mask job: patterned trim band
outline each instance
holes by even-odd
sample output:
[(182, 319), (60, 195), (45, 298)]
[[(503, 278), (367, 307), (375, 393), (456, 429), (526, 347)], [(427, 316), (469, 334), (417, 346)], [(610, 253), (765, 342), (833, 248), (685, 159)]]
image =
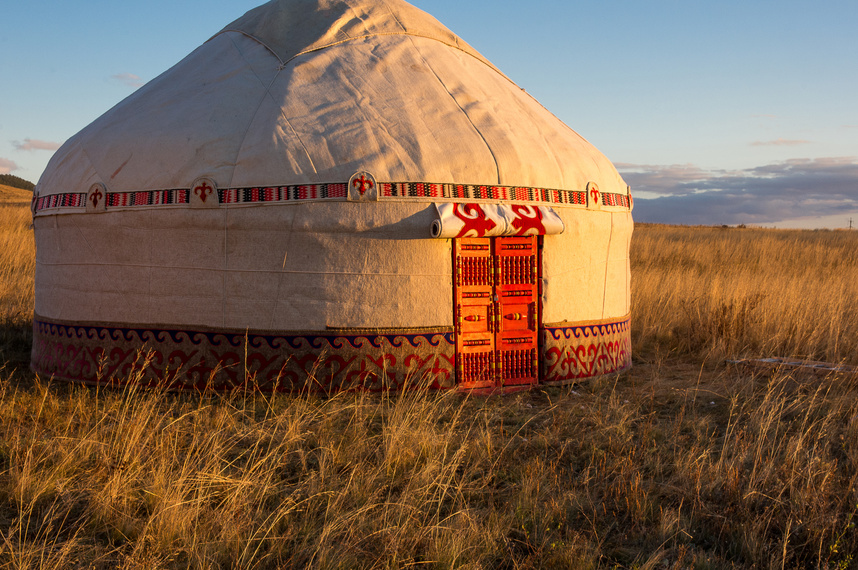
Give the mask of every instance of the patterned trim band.
[(543, 382), (547, 384), (562, 384), (572, 382), (576, 380), (625, 370), (631, 366), (631, 354), (630, 317), (618, 321), (597, 323), (577, 326), (548, 326), (544, 329), (543, 344), (543, 355), (545, 368)]
[[(329, 391), (347, 389), (378, 390), (403, 389), (426, 380), (432, 389), (456, 388), (455, 365), (456, 359), (455, 336), (452, 330), (402, 330), (371, 333), (365, 331), (270, 333), (131, 327), (51, 322), (36, 315), (31, 366), (36, 373), (66, 380), (91, 383), (127, 382), (131, 377), (146, 385), (166, 385), (174, 389), (230, 389), (251, 380), (263, 390), (296, 390)], [(593, 323), (545, 327), (541, 331), (541, 384), (562, 384), (624, 370), (631, 365), (630, 318), (626, 317)]]
[(602, 204), (606, 206), (613, 206), (629, 208), (630, 204), (629, 196), (621, 194), (613, 193), (601, 193), (602, 200)]
[(106, 199), (107, 203), (107, 207), (125, 207), (178, 204), (189, 204), (189, 190), (159, 190), (157, 191), (144, 191), (121, 193), (108, 193)]
[(582, 191), (556, 190), (539, 188), (473, 185), (418, 183), (379, 183), (380, 192), (383, 197), (417, 197), (479, 199), (542, 202), (561, 204), (571, 204), (586, 205), (587, 201), (586, 192)]
[(345, 199), (348, 195), (348, 184), (317, 184), (315, 185), (300, 185), (277, 187), (260, 187), (236, 189), (226, 189), (218, 190), (219, 202), (223, 204), (290, 201), (303, 200), (332, 199)]
[(406, 330), (386, 334), (257, 333), (84, 325), (54, 323), (35, 317), (31, 368), (37, 373), (66, 380), (89, 383), (123, 383), (134, 377), (143, 385), (158, 385), (176, 389), (206, 389), (225, 390), (251, 383), (263, 390), (328, 392), (345, 389), (380, 390), (401, 389), (427, 380), (432, 388), (442, 389), (454, 387), (455, 344), (452, 331), (417, 332)]
[[(379, 183), (379, 195), (383, 198), (441, 198), (445, 199), (521, 201), (554, 204), (587, 205), (586, 191), (562, 190), (526, 187), (494, 186), (423, 183)], [(221, 189), (217, 190), (219, 204), (230, 204), (318, 200), (345, 200), (348, 196), (348, 183), (343, 183)], [(170, 189), (145, 191), (107, 193), (106, 208), (189, 204), (190, 189)], [(34, 213), (54, 208), (86, 208), (86, 193), (64, 193), (40, 197), (33, 202)], [(601, 193), (601, 205), (629, 208), (631, 203), (627, 194)]]
[(63, 207), (85, 207), (85, 193), (67, 193), (63, 194), (57, 194), (41, 197), (34, 201), (33, 207), (36, 212), (40, 210)]

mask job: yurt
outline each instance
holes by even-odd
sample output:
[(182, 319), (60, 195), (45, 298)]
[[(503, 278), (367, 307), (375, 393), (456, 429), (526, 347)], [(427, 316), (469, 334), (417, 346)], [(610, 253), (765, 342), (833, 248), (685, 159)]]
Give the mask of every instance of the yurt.
[(425, 383), (435, 388), (507, 392), (613, 373), (631, 366), (629, 244), (633, 227), (631, 192), (609, 160), (436, 19), (401, 0), (274, 0), (245, 14), (68, 140), (53, 157), (34, 191), (33, 210), (37, 251), (32, 369), (42, 376), (89, 383), (136, 382), (183, 388), (228, 389), (250, 383), (264, 390), (400, 389)]

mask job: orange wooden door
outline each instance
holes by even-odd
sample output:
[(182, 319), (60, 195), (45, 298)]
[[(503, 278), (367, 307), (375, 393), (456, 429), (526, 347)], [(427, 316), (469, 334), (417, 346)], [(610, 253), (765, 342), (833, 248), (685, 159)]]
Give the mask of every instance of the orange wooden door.
[(498, 266), (496, 291), (497, 299), (496, 322), (496, 349), (500, 379), (504, 387), (535, 384), (538, 378), (537, 340), (538, 320), (537, 284), (538, 276), (538, 257), (537, 236), (495, 238), (495, 256)]
[(480, 238), (461, 238), (454, 241), (455, 311), (458, 384), (461, 388), (487, 390), (500, 388), (507, 389), (535, 384), (538, 380), (537, 335), (539, 321), (538, 306), (538, 254), (537, 237)]
[(454, 240), (455, 308), (457, 363), (458, 385), (469, 388), (493, 388), (496, 384), (494, 295), (495, 269), (491, 238), (462, 238)]

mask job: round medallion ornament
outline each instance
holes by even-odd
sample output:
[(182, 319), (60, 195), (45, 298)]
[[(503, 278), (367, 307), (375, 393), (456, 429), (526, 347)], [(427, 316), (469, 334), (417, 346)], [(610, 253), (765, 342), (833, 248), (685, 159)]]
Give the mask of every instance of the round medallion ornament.
[(192, 208), (206, 208), (217, 207), (219, 203), (217, 187), (214, 181), (207, 177), (200, 177), (194, 181), (190, 189), (189, 201)]
[(377, 183), (374, 177), (369, 173), (364, 170), (353, 175), (350, 179), (348, 185), (348, 197), (349, 201), (378, 201), (378, 192)]
[(602, 203), (602, 196), (598, 186), (595, 182), (588, 182), (586, 190), (587, 194), (587, 204), (588, 208), (593, 209), (601, 209)]
[(89, 213), (102, 212), (106, 211), (107, 197), (107, 190), (104, 184), (100, 183), (95, 183), (90, 188), (86, 196), (86, 211)]

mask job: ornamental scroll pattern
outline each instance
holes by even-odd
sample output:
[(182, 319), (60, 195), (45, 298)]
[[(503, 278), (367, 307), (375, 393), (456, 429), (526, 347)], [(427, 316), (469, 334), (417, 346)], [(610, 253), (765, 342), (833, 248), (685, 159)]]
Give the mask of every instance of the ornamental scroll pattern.
[(560, 384), (582, 379), (621, 371), (631, 366), (631, 355), (630, 318), (626, 317), (619, 320), (575, 326), (546, 327), (543, 332), (543, 349), (544, 369), (543, 382), (547, 384)]
[(473, 238), (507, 236), (527, 236), (560, 234), (564, 231), (564, 224), (560, 216), (549, 207), (525, 204), (435, 203), (438, 218), (432, 224), (430, 233), (433, 238)]
[(387, 334), (353, 334), (327, 335), (315, 333), (282, 335), (132, 328), (52, 323), (35, 318), (32, 369), (39, 374), (77, 382), (122, 384), (128, 382), (174, 389), (202, 389), (229, 390), (245, 386), (267, 391), (308, 391), (325, 393), (340, 390), (400, 390), (427, 384), (429, 388), (442, 389), (454, 387), (455, 346), (452, 331)]
[[(195, 389), (229, 390), (245, 386), (267, 391), (307, 391), (325, 393), (341, 390), (400, 390), (425, 385), (433, 389), (455, 388), (455, 339), (453, 331), (375, 334), (317, 334), (274, 335), (144, 328), (132, 328), (52, 323), (37, 317), (34, 322), (34, 336), (31, 367), (37, 374), (76, 382), (110, 384), (135, 383), (178, 390)], [(576, 326), (546, 327), (543, 331), (543, 367), (542, 384), (559, 384), (620, 371), (631, 366), (630, 320), (626, 318), (616, 321)]]

